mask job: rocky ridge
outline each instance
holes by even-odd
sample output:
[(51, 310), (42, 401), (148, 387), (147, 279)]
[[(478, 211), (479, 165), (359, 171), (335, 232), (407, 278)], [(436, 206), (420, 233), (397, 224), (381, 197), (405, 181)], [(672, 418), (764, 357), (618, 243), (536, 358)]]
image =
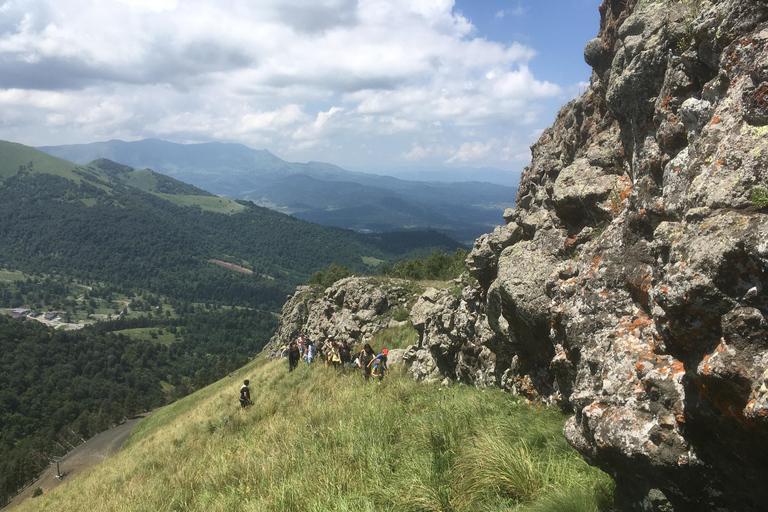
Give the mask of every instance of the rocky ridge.
[(537, 401), (555, 404), (574, 413), (564, 429), (568, 441), (590, 462), (616, 477), (618, 510), (669, 511), (764, 511), (763, 485), (768, 476), (768, 301), (764, 292), (768, 268), (768, 210), (753, 203), (753, 194), (768, 187), (768, 5), (756, 0), (604, 1), (600, 8), (601, 22), (599, 36), (586, 44), (584, 56), (593, 69), (589, 90), (566, 105), (532, 148), (532, 162), (522, 175), (515, 209), (504, 212), (505, 225), (479, 238), (467, 259), (468, 273), (461, 296), (430, 288), (412, 305), (410, 319), (419, 332), (419, 343), (405, 351), (404, 358), (416, 378), (460, 381), (480, 386), (497, 385)]
[[(613, 474), (617, 482), (617, 505), (620, 510), (765, 510), (762, 489), (768, 475), (768, 321), (768, 301), (764, 293), (768, 263), (768, 214), (751, 201), (752, 193), (768, 186), (768, 9), (764, 2), (739, 0), (642, 2), (607, 0), (600, 6), (601, 30), (585, 47), (585, 60), (594, 68), (589, 90), (567, 105), (532, 148), (533, 160), (522, 176), (515, 209), (505, 212), (506, 225), (478, 239), (466, 262), (478, 285), (465, 289), (461, 299), (418, 311), (414, 323), (422, 334), (416, 353), (429, 357), (436, 342), (457, 357), (436, 364), (454, 378), (484, 384), (493, 375), (499, 385), (535, 400), (558, 404), (574, 413), (565, 430), (566, 437), (588, 461)], [(473, 371), (467, 371), (462, 356), (468, 351), (479, 356)]]
[[(282, 309), (278, 331), (262, 352), (268, 357), (275, 358), (280, 356), (281, 349), (293, 338), (303, 334), (316, 344), (321, 358), (327, 354), (329, 342), (346, 340), (353, 346), (369, 342), (376, 333), (384, 329), (401, 327), (407, 324), (409, 310), (424, 291), (423, 287), (405, 280), (381, 278), (350, 277), (341, 280), (324, 290), (309, 286), (298, 287), (293, 295), (289, 297)], [(400, 362), (403, 350), (390, 351), (390, 362)]]

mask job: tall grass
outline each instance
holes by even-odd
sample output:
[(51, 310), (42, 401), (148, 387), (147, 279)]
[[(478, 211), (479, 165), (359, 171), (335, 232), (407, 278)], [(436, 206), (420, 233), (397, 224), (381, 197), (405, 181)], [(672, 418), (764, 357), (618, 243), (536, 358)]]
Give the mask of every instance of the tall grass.
[[(402, 511), (559, 510), (589, 511), (608, 510), (613, 484), (605, 474), (586, 465), (562, 439), (563, 415), (549, 409), (533, 407), (500, 390), (480, 390), (460, 385), (444, 388), (415, 382), (395, 371), (381, 386), (363, 384), (358, 374), (344, 374), (319, 365), (301, 366), (290, 374), (285, 363), (259, 360), (245, 367), (237, 377), (225, 379), (159, 411), (140, 423), (124, 449), (94, 470), (45, 495), (23, 505), (19, 510), (93, 511), (98, 510), (127, 511)], [(254, 406), (240, 411), (236, 394), (243, 378), (250, 378)]]
[(385, 347), (391, 349), (397, 349), (406, 348), (411, 345), (418, 343), (419, 339), (418, 332), (409, 321), (394, 327), (388, 327), (380, 330), (374, 334), (370, 342), (373, 347)]

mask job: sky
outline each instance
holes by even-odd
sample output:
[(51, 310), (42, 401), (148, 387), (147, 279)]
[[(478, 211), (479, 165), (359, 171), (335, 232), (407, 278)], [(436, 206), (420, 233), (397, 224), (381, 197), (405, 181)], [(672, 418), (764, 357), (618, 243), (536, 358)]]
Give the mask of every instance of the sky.
[(491, 167), (517, 173), (531, 160), (529, 146), (554, 119), (559, 108), (586, 88), (591, 72), (583, 60), (583, 45), (598, 34), (599, 0), (0, 0), (0, 139), (33, 146), (87, 143), (115, 139), (130, 141), (154, 137), (180, 143), (239, 142), (255, 149), (266, 149), (285, 160), (295, 162), (324, 161), (353, 170), (383, 172), (398, 168)]

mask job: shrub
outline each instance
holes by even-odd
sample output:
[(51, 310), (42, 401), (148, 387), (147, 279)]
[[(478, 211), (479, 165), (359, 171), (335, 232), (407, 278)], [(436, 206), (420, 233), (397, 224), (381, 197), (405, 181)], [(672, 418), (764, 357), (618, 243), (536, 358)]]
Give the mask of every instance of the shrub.
[(311, 275), (307, 283), (310, 285), (319, 286), (323, 288), (329, 287), (337, 281), (353, 275), (355, 274), (345, 266), (335, 265), (337, 264), (332, 264), (325, 270), (321, 270)]
[(465, 268), (464, 261), (467, 255), (467, 251), (462, 249), (458, 249), (453, 255), (443, 254), (435, 252), (426, 259), (416, 259), (405, 262), (398, 262), (392, 267), (382, 266), (381, 273), (390, 277), (397, 278), (417, 280), (442, 280), (444, 281), (457, 278), (464, 272)]
[(407, 309), (403, 307), (400, 307), (394, 312), (393, 316), (393, 320), (400, 322), (405, 321), (409, 319), (409, 313)]
[(768, 207), (768, 189), (761, 187), (754, 187), (750, 199), (752, 203), (762, 208)]

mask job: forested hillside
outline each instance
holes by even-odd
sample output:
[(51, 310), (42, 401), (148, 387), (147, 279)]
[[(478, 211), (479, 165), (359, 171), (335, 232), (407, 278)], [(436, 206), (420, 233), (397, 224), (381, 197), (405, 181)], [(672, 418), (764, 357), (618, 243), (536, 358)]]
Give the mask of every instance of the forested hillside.
[[(0, 191), (0, 266), (30, 273), (66, 272), (76, 277), (107, 281), (122, 286), (136, 287), (188, 301), (215, 301), (220, 303), (279, 308), (286, 293), (314, 272), (333, 263), (342, 264), (356, 271), (371, 271), (372, 267), (363, 261), (392, 263), (417, 256), (426, 256), (434, 250), (454, 251), (460, 244), (436, 232), (368, 237), (343, 230), (318, 226), (241, 201), (239, 213), (227, 215), (199, 206), (181, 206), (204, 193), (169, 178), (154, 174), (140, 179), (144, 190), (128, 184), (139, 179), (133, 169), (102, 160), (85, 167), (72, 164), (68, 174), (47, 172), (49, 156), (28, 148), (26, 154), (13, 156), (22, 163), (14, 174), (9, 171), (8, 158), (4, 161)], [(240, 265), (253, 273), (236, 272), (208, 263), (211, 258)], [(0, 144), (0, 157), (8, 147), (18, 151), (17, 145)], [(44, 169), (34, 162), (38, 157), (44, 162)], [(172, 192), (173, 200), (165, 197)]]
[(274, 331), (277, 320), (271, 313), (232, 310), (221, 314), (200, 313), (170, 322), (168, 328), (175, 332), (184, 331), (183, 339), (167, 345), (150, 341), (136, 340), (127, 335), (110, 333), (114, 329), (155, 322), (138, 320), (124, 324), (116, 323), (75, 331), (53, 330), (33, 320), (13, 321), (7, 316), (0, 315), (0, 448), (0, 505), (20, 487), (48, 465), (50, 455), (61, 455), (73, 446), (127, 417), (163, 405), (222, 377), (248, 362)]
[[(0, 504), (49, 462), (50, 457), (130, 415), (173, 400), (215, 380), (247, 362), (263, 347), (277, 327), (276, 315), (288, 294), (315, 272), (336, 263), (361, 274), (437, 250), (454, 252), (460, 244), (435, 232), (365, 236), (344, 230), (318, 226), (242, 201), (216, 197), (200, 189), (145, 169), (139, 170), (103, 159), (80, 166), (17, 144), (0, 143), (0, 308), (25, 308), (31, 310), (27, 319), (13, 320), (0, 314)], [(37, 323), (30, 316), (51, 311), (80, 332), (60, 331)]]

